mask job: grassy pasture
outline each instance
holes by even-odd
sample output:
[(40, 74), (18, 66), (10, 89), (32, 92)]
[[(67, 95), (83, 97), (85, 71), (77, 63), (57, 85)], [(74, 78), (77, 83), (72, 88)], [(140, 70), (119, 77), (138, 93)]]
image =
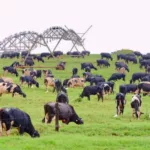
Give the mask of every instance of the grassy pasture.
[[(88, 101), (86, 97), (80, 102), (76, 102), (76, 100), (82, 92), (82, 88), (68, 89), (68, 94), (70, 102), (74, 107), (77, 113), (84, 121), (84, 125), (79, 126), (74, 123), (67, 125), (60, 123), (60, 133), (55, 132), (55, 126), (54, 122), (48, 125), (43, 124), (41, 121), (44, 116), (43, 106), (46, 102), (51, 101), (55, 101), (56, 97), (56, 93), (52, 93), (52, 88), (50, 88), (48, 93), (45, 93), (46, 90), (43, 82), (44, 78), (42, 75), (42, 78), (37, 80), (40, 84), (40, 88), (28, 88), (26, 84), (21, 89), (27, 94), (27, 98), (25, 99), (20, 96), (13, 98), (9, 95), (3, 95), (0, 99), (0, 107), (7, 106), (17, 107), (23, 110), (29, 114), (32, 120), (34, 126), (39, 132), (41, 136), (40, 138), (33, 139), (26, 134), (23, 136), (19, 136), (16, 129), (12, 129), (10, 137), (5, 137), (7, 136), (0, 137), (0, 150), (35, 150), (49, 150), (47, 149), (56, 150), (78, 150), (82, 149), (93, 150), (134, 150), (139, 149), (150, 150), (150, 122), (149, 118), (150, 110), (150, 101), (148, 96), (143, 98), (142, 111), (145, 113), (142, 115), (140, 120), (133, 119), (131, 115), (131, 111), (130, 104), (132, 94), (128, 94), (126, 98), (127, 102), (125, 109), (124, 115), (117, 118), (113, 117), (116, 112), (115, 95), (111, 95), (108, 101), (107, 96), (102, 104), (102, 101), (97, 102), (97, 96), (91, 96), (91, 101)], [(57, 58), (48, 60), (45, 57), (45, 64), (36, 62), (36, 66), (55, 66), (60, 61), (67, 61), (66, 70), (62, 71), (58, 71), (53, 68), (51, 69), (55, 77), (61, 79), (62, 81), (67, 78), (70, 78), (72, 74), (72, 68), (76, 66), (79, 70), (79, 75), (82, 76), (83, 70), (80, 70), (80, 62), (92, 62), (96, 67), (96, 60), (100, 59), (100, 55), (91, 55), (84, 58), (72, 58), (65, 55), (62, 60)], [(129, 83), (132, 73), (137, 72), (144, 72), (144, 69), (139, 69), (139, 64), (135, 65), (136, 64), (129, 63), (129, 67), (130, 71), (126, 76), (126, 81), (117, 81), (115, 84), (115, 92), (118, 92), (119, 85), (125, 83)], [(101, 74), (107, 80), (111, 74), (115, 72), (115, 67), (116, 55), (114, 55), (111, 64), (111, 68), (99, 68), (99, 66), (97, 71), (93, 70), (92, 71), (93, 74)], [(2, 67), (9, 65), (17, 59), (0, 59), (0, 74), (3, 75)], [(12, 75), (8, 74), (7, 77), (12, 77), (15, 82), (19, 84), (19, 76), (18, 78)], [(19, 75), (21, 75), (21, 71), (19, 71)]]

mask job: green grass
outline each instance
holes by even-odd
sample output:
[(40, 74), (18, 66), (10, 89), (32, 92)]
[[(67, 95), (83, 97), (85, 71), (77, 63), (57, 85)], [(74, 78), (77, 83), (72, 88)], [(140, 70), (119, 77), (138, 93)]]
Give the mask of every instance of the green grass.
[[(131, 115), (132, 112), (130, 107), (130, 103), (132, 94), (128, 94), (126, 98), (127, 102), (125, 109), (124, 115), (117, 118), (112, 117), (116, 114), (115, 94), (110, 96), (108, 101), (107, 96), (103, 103), (100, 101), (98, 102), (96, 96), (91, 96), (91, 101), (88, 101), (86, 97), (79, 102), (77, 100), (82, 91), (82, 88), (68, 89), (69, 100), (71, 105), (73, 105), (77, 113), (84, 121), (84, 125), (79, 126), (74, 123), (67, 125), (60, 123), (60, 131), (55, 133), (55, 123), (53, 122), (48, 125), (43, 124), (41, 121), (44, 116), (44, 111), (43, 106), (46, 102), (51, 101), (55, 101), (56, 97), (56, 93), (52, 93), (52, 88), (50, 88), (48, 93), (45, 93), (46, 90), (43, 82), (44, 78), (42, 75), (42, 78), (37, 80), (40, 84), (40, 88), (28, 88), (26, 84), (21, 89), (27, 94), (27, 98), (25, 99), (18, 95), (14, 98), (11, 97), (11, 95), (3, 95), (0, 99), (0, 107), (6, 106), (17, 107), (23, 110), (29, 114), (35, 127), (39, 132), (41, 136), (40, 138), (33, 139), (27, 134), (23, 134), (25, 135), (20, 137), (16, 129), (12, 129), (9, 137), (4, 136), (0, 138), (0, 150), (36, 150), (49, 150), (47, 149), (56, 150), (78, 150), (82, 149), (93, 150), (134, 150), (139, 149), (150, 150), (150, 143), (149, 145), (150, 138), (150, 121), (148, 117), (150, 113), (150, 101), (148, 96), (143, 98), (143, 102), (141, 110), (145, 113), (142, 115), (140, 120), (133, 119)], [(44, 64), (36, 62), (36, 66), (55, 66), (60, 61), (65, 61), (67, 62), (65, 71), (58, 71), (52, 68), (51, 70), (56, 78), (60, 78), (62, 81), (67, 78), (70, 78), (72, 74), (72, 68), (76, 66), (79, 70), (79, 75), (82, 75), (83, 71), (80, 70), (80, 62), (92, 62), (96, 67), (96, 60), (101, 57), (98, 55), (85, 56), (87, 57), (85, 59), (79, 58), (71, 58), (66, 56), (62, 59), (56, 59), (58, 58), (47, 60), (46, 58)], [(137, 72), (144, 72), (144, 69), (140, 70), (139, 68), (139, 64), (135, 65), (136, 64), (129, 63), (129, 67), (130, 71), (126, 76), (126, 81), (117, 81), (115, 85), (115, 92), (118, 92), (119, 85), (125, 83), (129, 83), (132, 73)], [(114, 59), (110, 68), (98, 68), (98, 71), (91, 70), (93, 74), (99, 74), (103, 75), (105, 79), (109, 78), (111, 74), (115, 72), (115, 66), (116, 56), (114, 55)], [(11, 59), (0, 59), (0, 74), (3, 74), (2, 67), (9, 65), (17, 59), (9, 60)], [(19, 83), (19, 76), (18, 78), (9, 74), (8, 73), (7, 77), (12, 77), (16, 83)], [(21, 75), (21, 71), (19, 71), (19, 75)]]

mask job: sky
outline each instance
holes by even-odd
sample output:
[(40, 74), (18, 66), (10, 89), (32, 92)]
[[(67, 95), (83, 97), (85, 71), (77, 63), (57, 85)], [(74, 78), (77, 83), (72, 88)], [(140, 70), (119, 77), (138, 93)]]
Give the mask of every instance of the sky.
[[(150, 0), (0, 0), (0, 42), (7, 36), (24, 31), (35, 31), (41, 33), (48, 28), (55, 26), (60, 26), (65, 28), (65, 24), (69, 29), (74, 29), (77, 33), (81, 33), (85, 32), (88, 27), (92, 24), (92, 27), (86, 35), (84, 36), (85, 40), (84, 45), (86, 50), (88, 50), (92, 53), (111, 52), (122, 49), (130, 49), (140, 51), (144, 53), (150, 52), (150, 10), (149, 8), (150, 4)], [(64, 41), (59, 45), (58, 50), (67, 51), (71, 49), (73, 43), (66, 41)], [(40, 47), (34, 51), (46, 51), (46, 47)], [(50, 43), (50, 47), (53, 47), (55, 43)], [(78, 50), (83, 50), (80, 46)]]

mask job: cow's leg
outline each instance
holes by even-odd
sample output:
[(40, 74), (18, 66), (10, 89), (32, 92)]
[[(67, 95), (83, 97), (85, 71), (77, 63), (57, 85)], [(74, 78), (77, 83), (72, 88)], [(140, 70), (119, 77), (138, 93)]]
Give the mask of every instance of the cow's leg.
[(89, 102), (90, 100), (90, 95), (87, 95)]
[(23, 135), (24, 131), (24, 126), (21, 126), (19, 129), (19, 134), (22, 135)]

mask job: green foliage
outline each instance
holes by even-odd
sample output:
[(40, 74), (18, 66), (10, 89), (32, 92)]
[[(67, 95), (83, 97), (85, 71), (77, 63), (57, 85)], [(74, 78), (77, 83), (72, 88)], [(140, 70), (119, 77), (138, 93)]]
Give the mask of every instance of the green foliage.
[[(70, 88), (66, 91), (68, 91), (69, 101), (71, 105), (73, 105), (77, 113), (84, 121), (84, 125), (79, 126), (74, 123), (70, 123), (69, 125), (65, 125), (60, 120), (60, 131), (55, 133), (55, 121), (48, 125), (42, 123), (41, 121), (44, 116), (44, 112), (43, 105), (50, 101), (55, 101), (56, 97), (56, 93), (52, 93), (52, 88), (49, 88), (49, 92), (45, 94), (46, 90), (44, 84), (44, 77), (36, 80), (40, 83), (40, 88), (28, 88), (27, 85), (24, 85), (20, 88), (27, 94), (27, 98), (25, 99), (18, 95), (13, 98), (9, 95), (3, 95), (0, 99), (0, 107), (7, 106), (17, 107), (23, 110), (29, 114), (35, 127), (40, 133), (41, 137), (34, 139), (30, 138), (28, 134), (24, 134), (24, 136), (19, 136), (17, 129), (12, 129), (10, 137), (5, 137), (7, 136), (0, 137), (0, 150), (45, 150), (57, 150), (78, 150), (83, 149), (92, 150), (123, 150), (150, 149), (149, 140), (150, 142), (150, 124), (149, 126), (150, 102), (149, 97), (143, 97), (143, 103), (141, 109), (144, 113), (139, 120), (132, 118), (132, 111), (130, 105), (131, 98), (132, 94), (128, 94), (126, 98), (127, 100), (124, 115), (116, 118), (113, 117), (116, 112), (115, 95), (118, 91), (119, 86), (120, 84), (129, 83), (132, 73), (141, 71), (144, 72), (144, 69), (139, 69), (139, 65), (129, 63), (129, 67), (130, 71), (126, 76), (126, 82), (120, 80), (115, 83), (115, 94), (113, 94), (109, 97), (105, 96), (104, 102), (100, 101), (97, 101), (97, 96), (91, 96), (91, 101), (88, 101), (87, 98), (80, 99), (79, 96), (82, 92), (82, 88)], [(45, 64), (36, 62), (36, 66), (44, 66), (48, 67), (55, 66), (60, 61), (65, 61), (67, 62), (65, 71), (59, 71), (52, 68), (51, 69), (55, 77), (56, 78), (60, 78), (63, 82), (63, 80), (71, 77), (72, 73), (72, 68), (77, 67), (79, 71), (79, 75), (82, 76), (83, 70), (80, 69), (80, 62), (92, 62), (96, 67), (96, 60), (100, 59), (100, 55), (93, 55), (89, 56), (86, 56), (85, 59), (79, 58), (72, 58), (65, 55), (63, 59), (57, 59), (57, 58), (48, 60), (45, 57)], [(101, 68), (97, 67), (98, 71), (92, 70), (92, 74), (101, 74), (107, 80), (112, 73), (116, 72), (115, 69), (116, 55), (113, 55), (113, 62), (110, 61), (111, 67), (109, 68)], [(3, 75), (2, 67), (10, 64), (17, 59), (12, 60), (8, 59), (0, 59), (0, 74)], [(19, 78), (9, 74), (8, 73), (7, 77), (12, 77), (15, 82), (19, 84)], [(18, 74), (21, 75), (21, 69)]]
[(114, 54), (126, 54), (133, 53), (133, 50), (125, 49), (120, 49), (122, 50), (118, 50), (113, 53)]

